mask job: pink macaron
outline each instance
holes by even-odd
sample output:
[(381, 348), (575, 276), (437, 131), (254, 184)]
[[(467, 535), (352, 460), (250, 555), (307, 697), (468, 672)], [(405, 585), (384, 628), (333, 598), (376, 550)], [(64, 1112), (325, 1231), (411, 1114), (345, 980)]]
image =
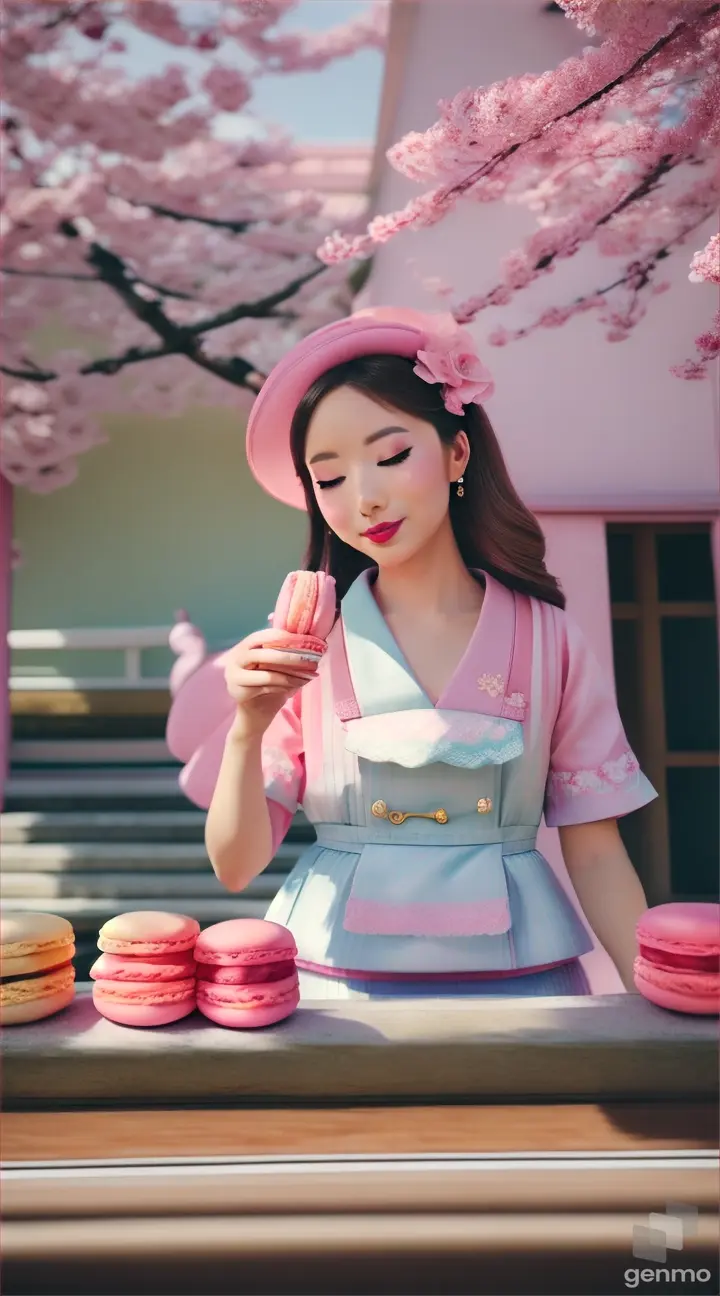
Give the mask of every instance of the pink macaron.
[(93, 1001), (99, 1012), (108, 1019), (124, 1025), (148, 1027), (165, 1025), (187, 1016), (196, 1008), (196, 967), (193, 951), (199, 932), (198, 921), (187, 916), (156, 911), (136, 911), (117, 916), (104, 925), (99, 934), (98, 945), (103, 952), (89, 972), (94, 982)]
[(638, 992), (658, 1006), (682, 1013), (713, 1014), (720, 1012), (720, 904), (689, 902), (675, 902), (649, 908), (637, 924), (638, 955), (634, 964), (634, 980)]
[(266, 646), (297, 654), (301, 660), (319, 661), (327, 650), (326, 639), (334, 623), (336, 612), (336, 585), (334, 577), (324, 572), (299, 570), (289, 573), (283, 582), (273, 614), (269, 619), (274, 630), (287, 630), (289, 635), (288, 640), (274, 640)]
[(216, 924), (202, 931), (195, 948), (197, 967), (197, 1005), (200, 1012), (219, 1025), (241, 1029), (267, 1026), (282, 1021), (295, 1011), (300, 1001), (298, 975), (295, 962), (297, 948), (292, 934), (279, 924), (258, 919), (235, 919)]

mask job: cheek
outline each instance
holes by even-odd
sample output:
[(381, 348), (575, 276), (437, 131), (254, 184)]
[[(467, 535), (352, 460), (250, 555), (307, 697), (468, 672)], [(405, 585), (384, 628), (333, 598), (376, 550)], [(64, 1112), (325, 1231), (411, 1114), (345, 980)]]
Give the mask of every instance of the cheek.
[(409, 494), (420, 496), (428, 496), (445, 490), (444, 483), (442, 459), (429, 451), (425, 453), (413, 455), (404, 466), (404, 471), (403, 485)]
[(321, 512), (331, 530), (338, 532), (346, 529), (349, 511), (347, 498), (343, 498), (344, 492), (340, 489), (329, 491), (316, 491), (316, 498)]

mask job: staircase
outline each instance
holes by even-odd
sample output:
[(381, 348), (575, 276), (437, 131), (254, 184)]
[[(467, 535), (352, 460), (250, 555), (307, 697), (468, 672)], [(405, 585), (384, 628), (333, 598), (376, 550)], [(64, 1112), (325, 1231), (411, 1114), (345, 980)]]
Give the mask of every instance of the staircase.
[(194, 915), (203, 926), (234, 917), (262, 917), (305, 844), (315, 839), (313, 829), (299, 813), (281, 849), (266, 870), (241, 894), (226, 893), (214, 876), (204, 848), (204, 814), (190, 805), (177, 787), (178, 769), (162, 745), (155, 740), (154, 763), (140, 764), (139, 757), (149, 758), (149, 748), (140, 753), (137, 742), (109, 751), (110, 743), (103, 743), (103, 764), (81, 762), (92, 760), (91, 742), (75, 742), (69, 769), (66, 749), (61, 764), (51, 765), (46, 743), (44, 767), (33, 764), (21, 741), (13, 747), (13, 763), (6, 790), (6, 812), (0, 816), (0, 892), (4, 911), (35, 909), (66, 916), (76, 930), (78, 979), (87, 979), (88, 968), (97, 956), (97, 932), (104, 922), (122, 911), (157, 908)]

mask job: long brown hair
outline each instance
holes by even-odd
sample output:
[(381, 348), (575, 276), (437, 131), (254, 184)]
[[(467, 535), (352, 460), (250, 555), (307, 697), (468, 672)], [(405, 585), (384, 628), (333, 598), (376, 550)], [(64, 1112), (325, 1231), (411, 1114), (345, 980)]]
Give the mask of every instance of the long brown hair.
[(451, 488), (449, 507), (451, 523), (460, 554), (468, 569), (481, 568), (510, 588), (563, 608), (566, 602), (558, 581), (545, 569), (545, 540), (536, 518), (523, 503), (511, 482), (499, 444), (485, 411), (476, 404), (466, 406), (461, 417), (446, 410), (439, 385), (426, 383), (413, 372), (413, 360), (391, 355), (371, 355), (350, 360), (327, 371), (318, 378), (298, 404), (291, 427), (291, 448), (295, 469), (303, 485), (310, 522), (310, 537), (303, 561), (305, 570), (324, 570), (335, 577), (339, 599), (362, 571), (377, 564), (330, 532), (319, 508), (305, 458), (305, 447), (310, 420), (324, 397), (341, 386), (350, 386), (381, 405), (432, 423), (442, 443), (450, 446), (463, 428), (470, 443), (470, 458), (463, 475), (464, 495), (459, 499)]

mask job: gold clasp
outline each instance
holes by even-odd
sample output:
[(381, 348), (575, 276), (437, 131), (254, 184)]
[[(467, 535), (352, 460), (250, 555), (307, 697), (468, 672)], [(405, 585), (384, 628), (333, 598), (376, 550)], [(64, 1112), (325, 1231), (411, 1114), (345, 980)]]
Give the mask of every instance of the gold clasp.
[(389, 811), (385, 801), (379, 800), (372, 804), (371, 811), (375, 817), (387, 819), (394, 825), (401, 825), (407, 818), (414, 817), (430, 819), (440, 824), (448, 823), (448, 813), (442, 808), (432, 812), (411, 812)]
[(479, 814), (483, 814), (491, 812), (493, 807), (492, 799), (488, 797), (489, 798), (480, 798), (477, 803), (477, 811)]

